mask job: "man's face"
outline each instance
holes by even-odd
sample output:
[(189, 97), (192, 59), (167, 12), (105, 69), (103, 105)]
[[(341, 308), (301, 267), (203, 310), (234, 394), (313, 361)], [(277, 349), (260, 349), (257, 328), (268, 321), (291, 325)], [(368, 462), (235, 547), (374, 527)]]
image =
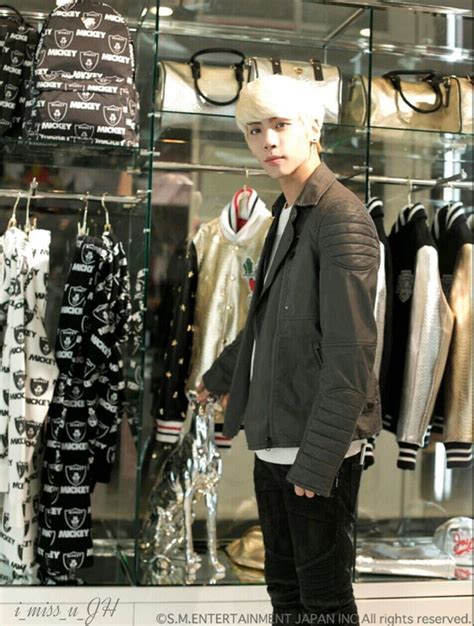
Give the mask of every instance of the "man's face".
[(291, 175), (304, 163), (310, 158), (310, 139), (306, 128), (299, 119), (291, 118), (279, 118), (273, 117), (257, 122), (248, 124), (246, 140), (252, 154), (256, 157), (270, 177), (277, 179)]

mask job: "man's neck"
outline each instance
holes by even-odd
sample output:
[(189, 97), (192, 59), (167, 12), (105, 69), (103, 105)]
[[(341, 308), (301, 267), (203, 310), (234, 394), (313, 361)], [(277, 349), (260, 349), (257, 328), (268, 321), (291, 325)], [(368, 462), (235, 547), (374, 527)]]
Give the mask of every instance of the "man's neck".
[(300, 166), (290, 175), (279, 179), (280, 187), (285, 197), (287, 204), (292, 206), (300, 194), (310, 176), (321, 163), (318, 154), (315, 158), (307, 161)]

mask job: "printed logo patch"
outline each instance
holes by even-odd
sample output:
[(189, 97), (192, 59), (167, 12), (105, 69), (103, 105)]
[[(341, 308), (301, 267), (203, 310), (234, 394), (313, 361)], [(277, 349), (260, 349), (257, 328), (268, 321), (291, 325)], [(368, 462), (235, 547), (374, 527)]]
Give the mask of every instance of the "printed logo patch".
[(68, 110), (68, 104), (58, 101), (53, 102), (48, 102), (48, 112), (49, 118), (55, 122), (60, 122), (66, 117)]
[(83, 304), (86, 298), (87, 290), (85, 287), (76, 286), (78, 287), (70, 287), (68, 294), (68, 298), (69, 304), (73, 307), (77, 307)]
[(25, 57), (25, 53), (16, 50), (12, 50), (11, 53), (11, 63), (13, 67), (19, 67), (23, 62)]
[(61, 347), (66, 351), (70, 350), (76, 344), (77, 340), (77, 332), (73, 329), (61, 329), (59, 333), (59, 338)]
[(73, 31), (71, 31), (64, 29), (60, 29), (62, 30), (55, 31), (54, 36), (55, 42), (58, 47), (62, 49), (69, 48), (73, 40), (74, 35)]
[(82, 565), (84, 561), (84, 553), (76, 552), (71, 552), (63, 554), (63, 562), (64, 566), (67, 570), (72, 571), (79, 569)]
[(65, 471), (66, 477), (70, 485), (77, 486), (81, 485), (84, 481), (86, 477), (87, 470), (87, 466), (83, 465), (75, 465), (65, 466)]
[(49, 487), (50, 501), (51, 505), (54, 505), (58, 501), (60, 492), (60, 488), (58, 487), (51, 486)]
[(25, 422), (23, 418), (15, 418), (14, 422), (16, 430), (19, 436), (23, 435), (25, 431)]
[(95, 131), (95, 127), (91, 125), (85, 124), (75, 124), (74, 127), (75, 137), (82, 139), (90, 139), (94, 137)]
[(408, 301), (412, 294), (413, 293), (414, 277), (410, 270), (403, 270), (398, 277), (396, 291), (399, 297), (400, 301), (404, 303)]
[(48, 389), (49, 385), (49, 381), (45, 379), (39, 378), (35, 378), (30, 380), (30, 389), (34, 396), (39, 397), (45, 394)]
[(39, 432), (41, 425), (41, 424), (36, 422), (30, 421), (26, 421), (26, 435), (28, 439), (28, 440), (32, 440), (36, 438)]
[[(38, 67), (42, 66), (45, 60), (46, 56), (46, 49), (44, 48), (42, 48), (37, 55), (37, 67)], [(46, 78), (46, 77), (47, 76), (43, 77)]]
[(99, 421), (98, 424), (97, 430), (98, 430), (97, 434), (97, 438), (100, 439), (104, 437), (109, 431), (110, 427), (106, 425)]
[(47, 356), (50, 352), (50, 348), (48, 340), (46, 337), (40, 337), (39, 342), (40, 349), (43, 355)]
[(110, 105), (112, 106), (104, 107), (103, 112), (104, 118), (108, 125), (113, 127), (118, 125), (122, 118), (122, 111), (121, 107), (114, 105)]
[(87, 509), (74, 508), (69, 510), (65, 510), (64, 514), (66, 523), (70, 529), (75, 530), (80, 529), (83, 525), (85, 521), (87, 513)]
[(93, 92), (83, 91), (78, 91), (77, 94), (79, 96), (80, 100), (84, 102), (88, 102), (92, 100), (93, 99), (95, 95)]
[(72, 397), (76, 400), (77, 400), (83, 397), (84, 391), (83, 383), (81, 379), (73, 379), (72, 382), (71, 393)]
[(54, 418), (50, 419), (51, 431), (54, 439), (57, 440), (62, 426), (63, 422), (62, 418), (58, 417), (59, 418)]
[(34, 312), (31, 310), (27, 308), (25, 308), (24, 314), (25, 322), (25, 326), (26, 326), (31, 322), (34, 317)]
[(85, 438), (86, 432), (86, 424), (77, 420), (67, 424), (66, 427), (67, 433), (70, 440), (76, 443), (80, 443)]
[(93, 313), (93, 315), (96, 319), (105, 324), (109, 323), (109, 313), (108, 306), (109, 305), (105, 304), (104, 305), (100, 305), (96, 307)]
[(39, 513), (40, 503), (40, 497), (41, 496), (38, 495), (34, 496), (33, 501), (32, 501), (34, 513), (37, 514)]
[(24, 338), (25, 336), (24, 332), (24, 328), (23, 326), (19, 326), (14, 329), (14, 336), (16, 343), (20, 345), (24, 343)]
[(4, 532), (9, 533), (12, 528), (12, 527), (9, 523), (9, 514), (8, 512), (4, 512), (3, 515), (3, 526)]
[(19, 391), (24, 390), (25, 380), (26, 377), (24, 372), (15, 372), (13, 375), (14, 384)]
[(20, 479), (21, 479), (26, 475), (28, 468), (28, 463), (24, 462), (17, 462), (16, 465), (17, 473)]
[(89, 265), (93, 263), (94, 261), (94, 252), (92, 248), (86, 245), (84, 245), (81, 250), (81, 257), (84, 264)]
[(37, 47), (33, 44), (27, 44), (26, 49), (26, 56), (28, 60), (32, 60), (33, 59), (36, 48)]
[(108, 42), (111, 52), (117, 55), (121, 55), (124, 51), (128, 42), (127, 38), (123, 36), (117, 35), (108, 35)]
[(12, 102), (12, 101), (16, 100), (17, 97), (19, 92), (19, 87), (9, 84), (7, 84), (5, 88), (5, 97), (6, 101)]
[(84, 25), (87, 30), (94, 30), (98, 28), (102, 21), (102, 14), (92, 11), (88, 12), (84, 12), (81, 16), (81, 19)]
[(115, 390), (113, 390), (109, 387), (107, 391), (107, 399), (108, 403), (115, 406), (118, 402), (118, 392)]
[(242, 268), (243, 266), (243, 276), (247, 281), (249, 289), (252, 294), (255, 288), (255, 284), (256, 268), (252, 258), (247, 257), (243, 263)]
[(83, 69), (90, 72), (94, 70), (97, 66), (99, 61), (99, 54), (92, 51), (84, 51), (80, 53), (80, 62)]

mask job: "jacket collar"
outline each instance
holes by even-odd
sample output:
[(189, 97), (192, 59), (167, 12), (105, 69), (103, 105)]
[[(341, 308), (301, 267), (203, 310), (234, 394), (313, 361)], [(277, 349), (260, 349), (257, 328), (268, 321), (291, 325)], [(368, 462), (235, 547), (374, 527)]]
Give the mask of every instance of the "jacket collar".
[[(307, 207), (316, 205), (319, 201), (321, 197), (332, 183), (336, 181), (336, 177), (326, 164), (322, 162), (314, 171), (307, 180), (304, 186), (296, 200), (293, 206), (300, 207)], [(278, 217), (286, 201), (284, 194), (282, 192), (275, 202), (272, 207), (272, 214), (276, 217)]]

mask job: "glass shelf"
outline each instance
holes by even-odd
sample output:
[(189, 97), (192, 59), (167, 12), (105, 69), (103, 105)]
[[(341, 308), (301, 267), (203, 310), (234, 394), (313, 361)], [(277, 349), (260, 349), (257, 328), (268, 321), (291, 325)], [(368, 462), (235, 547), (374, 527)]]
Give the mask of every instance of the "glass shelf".
[(47, 164), (51, 167), (72, 167), (97, 168), (127, 171), (144, 171), (147, 166), (147, 151), (140, 148), (129, 148), (121, 147), (88, 145), (86, 144), (45, 141), (35, 142), (12, 138), (4, 137), (0, 140), (0, 158), (6, 159), (11, 163), (33, 164), (38, 163)]

